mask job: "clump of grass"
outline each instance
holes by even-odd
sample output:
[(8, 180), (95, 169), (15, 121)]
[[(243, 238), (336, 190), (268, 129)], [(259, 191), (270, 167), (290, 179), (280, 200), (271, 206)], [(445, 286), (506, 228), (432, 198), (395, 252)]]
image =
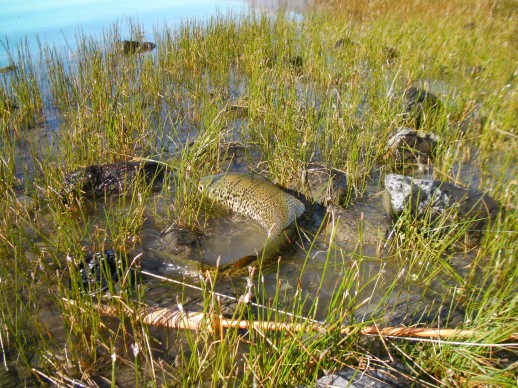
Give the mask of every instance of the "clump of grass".
[[(175, 30), (167, 28), (155, 32), (156, 52), (124, 57), (115, 48), (123, 35), (138, 39), (143, 31), (132, 23), (127, 33), (114, 26), (99, 42), (79, 33), (76, 59), (63, 58), (56, 49), (42, 47), (42, 65), (22, 47), (14, 72), (1, 74), (0, 120), (0, 187), (3, 192), (0, 228), (0, 289), (2, 351), (9, 367), (19, 359), (40, 378), (60, 384), (84, 383), (101, 374), (114, 384), (131, 370), (131, 382), (193, 385), (210, 379), (213, 384), (258, 385), (312, 385), (320, 375), (351, 365), (358, 367), (372, 349), (378, 356), (397, 355), (414, 368), (413, 376), (451, 385), (483, 384), (491, 380), (503, 385), (513, 383), (513, 367), (494, 354), (491, 346), (463, 347), (444, 343), (418, 344), (384, 340), (384, 350), (377, 349), (379, 341), (363, 342), (357, 331), (363, 324), (382, 321), (397, 308), (395, 302), (418, 287), (423, 298), (431, 295), (444, 306), (464, 308), (464, 318), (454, 326), (487, 332), (478, 342), (494, 344), (515, 331), (516, 183), (512, 180), (516, 159), (514, 66), (508, 55), (515, 53), (508, 15), (513, 9), (491, 1), (426, 3), (408, 1), (388, 2), (331, 2), (297, 20), (282, 12), (274, 16), (252, 13), (238, 17), (218, 16), (205, 23), (188, 21)], [(470, 223), (461, 223), (445, 228), (449, 213), (431, 223), (425, 218), (417, 222), (409, 213), (399, 219), (386, 257), (370, 258), (360, 249), (348, 253), (312, 229), (299, 242), (306, 250), (299, 270), (289, 278), (282, 270), (291, 261), (283, 259), (277, 271), (264, 267), (244, 286), (236, 280), (235, 291), (269, 308), (243, 303), (231, 307), (234, 318), (308, 324), (319, 318), (332, 328), (346, 322), (353, 324), (353, 333), (345, 337), (332, 330), (317, 335), (284, 330), (271, 335), (257, 330), (212, 333), (204, 326), (197, 332), (164, 335), (140, 322), (121, 305), (135, 310), (147, 302), (146, 292), (152, 281), (144, 280), (135, 288), (124, 286), (116, 297), (105, 302), (117, 310), (117, 319), (106, 320), (92, 307), (100, 301), (68, 285), (86, 251), (100, 252), (109, 247), (123, 253), (138, 252), (143, 224), (148, 217), (164, 228), (173, 225), (202, 229), (206, 214), (196, 186), (199, 177), (222, 170), (220, 144), (237, 140), (257, 150), (271, 179), (284, 184), (300, 174), (301, 167), (314, 160), (347, 172), (349, 192), (343, 206), (356, 204), (386, 167), (380, 166), (386, 139), (401, 126), (410, 125), (401, 114), (403, 91), (413, 84), (437, 94), (446, 109), (425, 118), (422, 129), (441, 136), (433, 172), (437, 178), (486, 189), (506, 207), (499, 219), (489, 225), (478, 248), (464, 249), (461, 238)], [(86, 165), (158, 158), (172, 170), (163, 191), (156, 195), (140, 181), (126, 195), (64, 204), (60, 191), (64, 174)], [(203, 311), (216, 315), (228, 311), (214, 292), (227, 283), (222, 280), (200, 281)], [(56, 127), (45, 129), (45, 141), (33, 142), (31, 129), (41, 116), (57, 113)], [(456, 130), (462, 119), (485, 117), (464, 134)], [(17, 186), (18, 157), (32, 160), (23, 169), (25, 187)], [(44, 311), (63, 317), (55, 328), (44, 327)], [(187, 308), (192, 293), (182, 288), (173, 291)], [(238, 99), (247, 114), (236, 118), (229, 108)], [(7, 109), (4, 98), (17, 104), (18, 110)], [(34, 201), (18, 200), (21, 190)], [(52, 336), (58, 328), (69, 334)], [(78, 302), (65, 304), (62, 297)]]

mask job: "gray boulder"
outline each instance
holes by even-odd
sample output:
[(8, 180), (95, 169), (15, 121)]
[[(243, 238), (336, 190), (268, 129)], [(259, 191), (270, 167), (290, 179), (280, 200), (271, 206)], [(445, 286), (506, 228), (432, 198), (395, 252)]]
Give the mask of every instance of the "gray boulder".
[(410, 164), (426, 165), (429, 160), (431, 159), (438, 140), (436, 135), (429, 133), (420, 133), (409, 128), (402, 128), (393, 136), (388, 140), (386, 148), (386, 158), (397, 165)]
[(486, 228), (487, 221), (495, 218), (500, 209), (499, 204), (487, 194), (471, 189), (466, 189), (451, 183), (424, 179), (416, 179), (400, 175), (390, 174), (385, 177), (385, 205), (387, 213), (391, 216), (399, 217), (409, 206), (413, 217), (421, 218), (428, 214), (432, 223), (441, 216), (442, 227), (447, 226), (455, 227), (460, 221), (472, 221), (468, 228), (468, 245), (476, 244), (480, 238), (482, 231)]
[(347, 183), (346, 174), (342, 171), (315, 163), (311, 163), (302, 169), (299, 176), (292, 179), (288, 184), (287, 189), (295, 191), (303, 195), (309, 200), (320, 204), (326, 206), (330, 204), (340, 204), (346, 195)]

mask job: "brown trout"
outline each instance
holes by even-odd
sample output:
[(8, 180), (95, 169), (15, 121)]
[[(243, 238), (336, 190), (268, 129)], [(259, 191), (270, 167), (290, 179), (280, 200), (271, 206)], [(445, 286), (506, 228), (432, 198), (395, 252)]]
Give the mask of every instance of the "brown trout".
[(191, 260), (182, 259), (177, 263), (191, 272), (200, 272), (213, 275), (217, 272), (223, 276), (228, 277), (242, 276), (248, 274), (249, 266), (255, 267), (270, 261), (284, 248), (293, 242), (293, 237), (295, 230), (295, 222), (305, 211), (305, 205), (296, 198), (282, 190), (267, 179), (257, 174), (233, 173), (220, 174), (201, 178), (198, 189), (205, 194), (208, 199), (257, 222), (266, 232), (268, 237), (265, 245), (255, 254), (240, 258), (233, 262), (215, 267)]

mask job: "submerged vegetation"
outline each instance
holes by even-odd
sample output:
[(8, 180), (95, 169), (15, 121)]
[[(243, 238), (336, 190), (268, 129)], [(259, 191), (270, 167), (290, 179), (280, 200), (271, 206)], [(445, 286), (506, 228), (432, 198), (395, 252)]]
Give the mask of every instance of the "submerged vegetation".
[[(71, 386), (122, 385), (190, 386), (195, 385), (313, 385), (320, 376), (349, 367), (361, 372), (379, 366), (399, 368), (418, 386), (515, 386), (518, 357), (515, 348), (498, 345), (518, 330), (517, 255), (518, 210), (517, 153), (517, 77), (516, 2), (506, 0), (361, 2), (321, 1), (299, 18), (288, 12), (213, 17), (207, 24), (189, 20), (178, 28), (154, 31), (154, 52), (122, 56), (118, 47), (123, 38), (136, 40), (143, 34), (135, 24), (129, 32), (112, 28), (100, 42), (79, 34), (77, 52), (70, 59), (52, 47), (41, 47), (40, 53), (29, 53), (23, 46), (11, 56), (10, 71), (0, 72), (0, 317), (0, 384), (37, 381)], [(280, 260), (277, 266), (256, 269), (245, 282), (211, 278), (172, 283), (138, 272), (146, 259), (144, 230), (178, 227), (204, 232), (210, 214), (198, 191), (199, 178), (226, 170), (224, 145), (237, 141), (245, 145), (247, 165), (284, 187), (301, 174), (301, 167), (317, 161), (347, 174), (347, 188), (340, 207), (360, 210), (357, 244), (349, 250), (336, 241), (342, 227), (329, 211), (315, 228), (301, 227), (294, 260)], [(440, 218), (430, 225), (404, 211), (376, 251), (364, 250), (361, 243), (370, 214), (362, 209), (380, 195), (384, 175), (402, 168), (386, 161), (386, 141), (402, 126), (418, 127), (439, 137), (429, 173), (436, 179), (488, 192), (505, 209), (487, 226), (477, 247), (462, 243), (469, 221), (443, 229)], [(126, 195), (101, 197), (94, 201), (70, 195), (64, 198), (66, 174), (91, 165), (156, 159), (171, 169), (158, 193), (145, 178), (118, 189)], [(328, 330), (312, 334), (286, 329), (271, 334), (259, 329), (230, 329), (215, 333), (205, 324), (194, 331), (170, 331), (145, 324), (132, 312), (149, 305), (189, 307), (242, 320), (313, 324), (315, 319), (327, 325)], [(420, 323), (480, 333), (471, 339), (416, 341), (360, 335), (363, 325), (398, 326), (415, 316)], [(81, 286), (80, 270), (87, 254), (114, 249), (125, 264), (116, 286), (108, 281), (112, 298), (103, 297), (100, 290), (88, 294)], [(437, 95), (442, 109), (424, 109), (417, 117), (403, 114), (407, 90), (413, 85)], [(440, 307), (416, 303), (400, 304), (416, 297), (432, 297)], [(113, 306), (112, 318), (103, 317), (96, 305)], [(333, 330), (343, 324), (351, 325), (348, 336)], [(221, 296), (222, 288), (234, 299)]]

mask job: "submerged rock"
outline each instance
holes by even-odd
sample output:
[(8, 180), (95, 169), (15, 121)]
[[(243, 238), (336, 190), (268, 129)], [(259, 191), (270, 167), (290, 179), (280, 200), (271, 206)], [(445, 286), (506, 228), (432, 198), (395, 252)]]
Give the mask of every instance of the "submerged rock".
[(410, 164), (426, 165), (432, 156), (438, 140), (436, 135), (429, 133), (420, 133), (409, 128), (403, 128), (388, 140), (386, 148), (386, 157), (397, 165)]
[(62, 195), (75, 194), (80, 194), (89, 199), (98, 198), (114, 194), (131, 193), (135, 184), (141, 181), (147, 185), (153, 183), (153, 189), (158, 189), (162, 187), (163, 180), (166, 167), (158, 162), (120, 162), (116, 163), (101, 165), (92, 165), (85, 168), (78, 169), (66, 175), (64, 179), (64, 188), (62, 191)]
[(390, 220), (382, 213), (374, 215), (374, 211), (369, 210), (366, 216), (363, 212), (354, 205), (346, 209), (333, 205), (327, 207), (329, 218), (325, 230), (326, 235), (333, 236), (334, 241), (341, 247), (349, 251), (354, 251), (360, 248), (368, 255), (375, 256), (382, 248), (387, 236), (390, 225)]
[(390, 174), (385, 177), (385, 205), (388, 214), (397, 217), (402, 214), (404, 210), (410, 206), (413, 217), (420, 218), (429, 214), (430, 221), (435, 221), (441, 216), (441, 221), (445, 222), (441, 226), (457, 226), (459, 222), (472, 220), (467, 230), (469, 239), (468, 245), (476, 244), (480, 238), (482, 232), (485, 228), (488, 220), (495, 218), (500, 208), (499, 204), (488, 195), (475, 190), (462, 188), (451, 183), (424, 179), (415, 179), (405, 176)]
[(73, 270), (77, 269), (78, 273), (75, 277), (70, 279), (70, 288), (78, 287), (80, 290), (93, 296), (104, 293), (110, 289), (110, 287), (114, 288), (119, 279), (119, 275), (123, 273), (125, 265), (127, 267), (127, 256), (122, 257), (113, 250), (107, 250), (103, 253), (88, 254)]
[(438, 97), (432, 93), (422, 89), (412, 86), (403, 93), (405, 103), (404, 108), (404, 112), (406, 117), (406, 121), (410, 124), (414, 124), (415, 128), (420, 128), (427, 116), (434, 115), (441, 111), (444, 107)]
[(157, 239), (143, 247), (145, 254), (141, 263), (143, 269), (158, 274), (170, 275), (172, 271), (180, 275), (193, 275), (192, 271), (196, 273), (200, 268), (199, 264), (200, 256), (199, 257), (201, 235), (195, 231), (173, 226), (161, 232)]
[(162, 231), (159, 239), (155, 243), (153, 248), (161, 251), (165, 251), (172, 255), (184, 257), (186, 258), (192, 255), (193, 250), (199, 249), (199, 240), (201, 236), (194, 231), (180, 228), (173, 227), (163, 231)]
[(124, 40), (118, 43), (117, 48), (121, 51), (126, 55), (130, 55), (138, 53), (148, 52), (154, 50), (156, 46), (154, 43), (150, 42), (137, 41), (129, 40)]

